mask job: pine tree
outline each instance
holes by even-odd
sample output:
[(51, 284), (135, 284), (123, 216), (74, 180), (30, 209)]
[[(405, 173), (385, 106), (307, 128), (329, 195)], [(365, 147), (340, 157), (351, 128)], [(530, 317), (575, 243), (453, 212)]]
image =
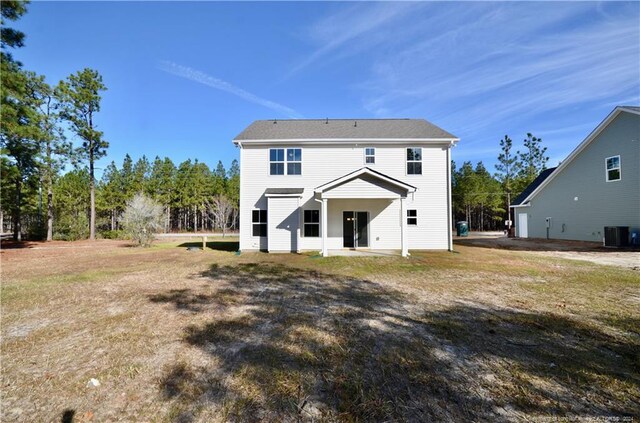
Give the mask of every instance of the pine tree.
[[(487, 223), (492, 225), (501, 219), (499, 213), (504, 213), (502, 189), (500, 182), (494, 178), (480, 160), (477, 164), (475, 170), (476, 181), (479, 191), (475, 199), (476, 207), (480, 207), (479, 216), (480, 219), (479, 226), (481, 230), (485, 230)], [(489, 217), (490, 222), (485, 222), (485, 217)]]
[[(12, 83), (16, 84), (11, 88), (3, 87), (3, 97), (8, 94), (11, 98), (8, 106), (2, 110), (2, 124), (0, 128), (0, 139), (3, 153), (9, 156), (16, 172), (12, 172), (15, 196), (12, 202), (13, 206), (11, 211), (13, 220), (14, 240), (20, 241), (22, 237), (22, 222), (23, 188), (24, 183), (39, 170), (38, 164), (42, 135), (40, 125), (41, 117), (36, 107), (37, 94), (32, 74), (18, 69), (12, 76)], [(11, 93), (7, 94), (10, 89)]]
[(542, 139), (534, 136), (530, 133), (527, 133), (527, 137), (524, 141), (524, 152), (518, 152), (520, 164), (518, 176), (518, 192), (522, 192), (539, 174), (541, 171), (545, 170), (549, 157), (545, 155), (547, 148), (542, 146)]
[(191, 160), (189, 159), (179, 164), (176, 172), (175, 195), (174, 202), (178, 215), (178, 230), (188, 229), (188, 222), (189, 216), (188, 212), (189, 208), (192, 204), (192, 189), (191, 182), (192, 170), (191, 172), (192, 165)]
[(121, 174), (113, 160), (106, 168), (103, 174), (100, 186), (99, 194), (101, 208), (109, 214), (110, 220), (110, 230), (115, 231), (117, 227), (118, 214), (123, 210), (125, 201), (123, 189), (123, 183)]
[(123, 160), (122, 169), (121, 167), (120, 175), (124, 200), (123, 204), (132, 199), (135, 194), (134, 179), (133, 165), (133, 161), (130, 155), (126, 154)]
[(522, 164), (518, 160), (518, 155), (512, 153), (513, 144), (512, 140), (506, 134), (504, 139), (500, 140), (500, 144), (501, 152), (498, 157), (498, 162), (495, 166), (497, 171), (496, 176), (502, 187), (502, 189), (505, 194), (507, 216), (507, 220), (511, 221), (510, 214), (511, 199), (514, 187), (517, 182), (517, 174)]
[(216, 168), (212, 175), (213, 179), (213, 191), (212, 195), (218, 195), (226, 193), (227, 183), (227, 173), (223, 164), (219, 159)]
[(196, 159), (191, 170), (191, 188), (192, 196), (190, 204), (193, 209), (193, 216), (194, 230), (197, 231), (204, 228), (206, 204), (207, 199), (214, 195), (214, 191), (212, 175), (208, 166), (204, 163), (200, 162)]
[(38, 76), (34, 73), (27, 73), (33, 85), (34, 103), (39, 115), (38, 123), (40, 139), (40, 174), (45, 187), (47, 198), (46, 204), (47, 214), (47, 241), (51, 241), (53, 237), (54, 202), (53, 193), (54, 180), (64, 165), (72, 156), (72, 144), (66, 141), (60, 123), (60, 106), (56, 90), (47, 84), (43, 76)]
[[(1, 111), (0, 138), (2, 154), (8, 156), (8, 161), (2, 165), (10, 172), (2, 175), (3, 185), (11, 184), (13, 197), (10, 202), (14, 236), (14, 240), (21, 240), (22, 228), (23, 185), (37, 170), (37, 156), (39, 152), (38, 137), (38, 117), (28, 87), (29, 78), (27, 74), (22, 68), (22, 64), (14, 60), (8, 48), (23, 47), (25, 34), (7, 26), (7, 20), (14, 21), (18, 20), (26, 11), (27, 2), (9, 0), (0, 2), (0, 105)], [(10, 177), (11, 181), (6, 180)]]
[(90, 195), (89, 174), (87, 169), (78, 169), (67, 173), (60, 177), (56, 182), (54, 186), (54, 195), (56, 199), (55, 206), (55, 213), (57, 218), (54, 224), (54, 232), (56, 237), (65, 240), (74, 240), (86, 238), (89, 234), (89, 217), (90, 212), (89, 203)]
[(62, 81), (59, 86), (60, 97), (64, 104), (63, 117), (71, 123), (71, 128), (82, 141), (82, 146), (77, 152), (88, 162), (90, 195), (90, 240), (95, 240), (95, 220), (96, 216), (95, 203), (95, 176), (94, 171), (95, 161), (106, 155), (106, 150), (109, 145), (103, 138), (103, 133), (97, 130), (94, 120), (95, 116), (100, 110), (101, 92), (107, 89), (103, 83), (101, 75), (97, 71), (87, 68), (68, 77), (67, 81)]
[(140, 193), (144, 194), (147, 190), (147, 185), (148, 179), (151, 169), (149, 162), (144, 154), (135, 164), (133, 167), (132, 187), (134, 195)]
[(237, 228), (238, 222), (239, 200), (240, 194), (240, 170), (238, 161), (234, 159), (229, 170), (227, 174), (227, 186), (226, 195), (229, 199), (233, 207), (231, 215), (232, 215), (232, 226), (234, 229)]
[(156, 156), (153, 164), (148, 184), (148, 189), (151, 197), (164, 206), (166, 212), (165, 223), (165, 231), (170, 230), (171, 226), (170, 218), (171, 214), (171, 209), (175, 188), (175, 180), (176, 168), (171, 159), (167, 157), (163, 160)]

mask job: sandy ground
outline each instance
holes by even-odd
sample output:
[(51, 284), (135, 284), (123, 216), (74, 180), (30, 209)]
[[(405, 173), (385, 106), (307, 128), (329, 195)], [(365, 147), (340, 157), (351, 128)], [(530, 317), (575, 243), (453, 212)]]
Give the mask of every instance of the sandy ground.
[(149, 249), (132, 248), (128, 242), (103, 240), (94, 242), (31, 244), (26, 248), (2, 249), (2, 317), (0, 335), (2, 358), (0, 417), (1, 422), (64, 421), (82, 422), (111, 421), (196, 422), (237, 421), (542, 421), (635, 416), (640, 408), (640, 377), (638, 372), (640, 273), (625, 268), (597, 265), (542, 256), (557, 251), (530, 251), (535, 243), (518, 243), (518, 248), (456, 245), (456, 252), (416, 252), (410, 257), (318, 257), (314, 255), (235, 254), (237, 243), (212, 241), (206, 251), (187, 251), (190, 242), (160, 243)]
[(535, 255), (586, 261), (598, 264), (623, 267), (640, 270), (640, 250), (627, 249), (623, 250), (619, 249), (606, 248), (598, 243), (575, 241), (532, 239), (509, 238), (498, 232), (487, 232), (483, 233), (470, 233), (468, 238), (454, 237), (454, 243), (458, 245), (465, 245), (521, 251), (526, 251)]

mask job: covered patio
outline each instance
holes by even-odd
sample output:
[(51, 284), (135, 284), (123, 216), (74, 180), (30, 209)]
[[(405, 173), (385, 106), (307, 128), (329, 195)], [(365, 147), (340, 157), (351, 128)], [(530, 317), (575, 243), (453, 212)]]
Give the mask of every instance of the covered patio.
[(336, 256), (359, 257), (390, 257), (402, 255), (400, 250), (387, 250), (377, 249), (373, 250), (363, 249), (358, 249), (354, 250), (348, 249), (340, 249), (336, 250), (328, 250), (328, 257)]
[[(397, 255), (397, 250), (405, 258), (408, 254), (406, 198), (416, 191), (415, 187), (404, 182), (365, 167), (315, 188), (315, 200), (321, 203), (321, 251), (323, 256), (340, 255)], [(398, 239), (397, 243), (390, 244), (388, 239)], [(342, 239), (337, 238), (335, 234), (340, 234)], [(379, 248), (382, 244), (386, 248)]]

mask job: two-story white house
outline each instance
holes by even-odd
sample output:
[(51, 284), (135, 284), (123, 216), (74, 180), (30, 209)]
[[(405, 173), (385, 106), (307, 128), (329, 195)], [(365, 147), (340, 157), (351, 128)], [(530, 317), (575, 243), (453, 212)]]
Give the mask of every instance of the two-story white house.
[(321, 251), (323, 256), (329, 256), (332, 250), (352, 249), (395, 250), (406, 256), (410, 249), (452, 249), (451, 216), (450, 150), (459, 141), (455, 136), (423, 119), (306, 119), (302, 120), (256, 120), (232, 141), (240, 148), (241, 168), (240, 209), (240, 251), (265, 250), (271, 252), (297, 252), (309, 250)]

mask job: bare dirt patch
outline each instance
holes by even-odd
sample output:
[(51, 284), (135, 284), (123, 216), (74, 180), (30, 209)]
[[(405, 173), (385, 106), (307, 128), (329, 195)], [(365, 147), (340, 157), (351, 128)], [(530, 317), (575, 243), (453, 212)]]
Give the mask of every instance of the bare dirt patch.
[[(558, 259), (522, 251), (498, 250), (460, 245), (457, 253), (415, 252), (409, 260), (398, 257), (332, 257), (324, 259), (309, 255), (235, 254), (236, 245), (215, 240), (206, 251), (188, 252), (183, 242), (140, 249), (117, 243), (96, 243), (96, 248), (24, 249), (3, 253), (2, 320), (2, 421), (57, 421), (72, 414), (76, 421), (343, 421), (511, 421), (552, 417), (585, 418), (634, 416), (640, 408), (640, 320), (640, 278), (635, 271)], [(100, 386), (88, 383), (95, 377)]]
[(463, 245), (519, 251), (531, 251), (543, 256), (586, 261), (603, 265), (618, 266), (640, 270), (640, 249), (621, 249), (605, 248), (599, 243), (576, 241), (532, 239), (508, 238), (504, 236), (494, 234), (490, 236), (471, 235), (467, 238), (455, 238), (456, 245)]

